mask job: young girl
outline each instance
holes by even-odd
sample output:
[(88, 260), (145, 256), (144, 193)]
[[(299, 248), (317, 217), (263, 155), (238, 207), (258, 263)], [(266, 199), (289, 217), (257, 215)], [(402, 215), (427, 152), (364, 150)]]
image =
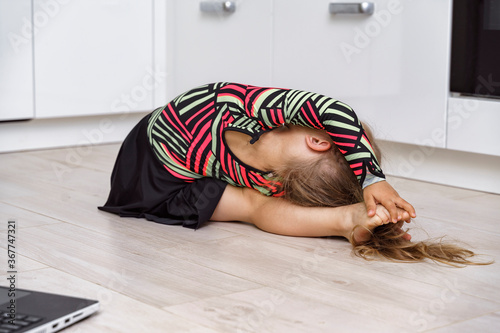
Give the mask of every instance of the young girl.
[(167, 105), (157, 109), (143, 119), (126, 138), (120, 150), (111, 178), (111, 191), (106, 204), (99, 209), (124, 216), (139, 217), (166, 224), (180, 224), (189, 228), (197, 228), (207, 221), (241, 221), (251, 223), (264, 231), (291, 236), (343, 236), (356, 246), (369, 244), (373, 239), (373, 232), (377, 226), (390, 224), (391, 237), (397, 236), (402, 242), (409, 242), (411, 236), (401, 231), (401, 224), (416, 216), (413, 206), (401, 198), (387, 182), (365, 131), (353, 110), (342, 102), (314, 93), (288, 89), (265, 88), (233, 83), (216, 83), (202, 86), (180, 95)]

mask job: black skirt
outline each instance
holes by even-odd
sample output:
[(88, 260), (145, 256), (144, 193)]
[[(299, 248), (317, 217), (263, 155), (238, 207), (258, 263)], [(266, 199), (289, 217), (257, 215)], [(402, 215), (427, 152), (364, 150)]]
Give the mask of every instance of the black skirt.
[(223, 193), (227, 183), (217, 179), (205, 177), (189, 183), (175, 177), (169, 173), (155, 155), (149, 143), (147, 136), (148, 115), (139, 122), (128, 135), (121, 146), (111, 177), (111, 190), (107, 201), (104, 206), (98, 208), (104, 211), (117, 214), (123, 217), (131, 217), (142, 218), (164, 224), (178, 224), (189, 228), (196, 229), (203, 223), (210, 219)]

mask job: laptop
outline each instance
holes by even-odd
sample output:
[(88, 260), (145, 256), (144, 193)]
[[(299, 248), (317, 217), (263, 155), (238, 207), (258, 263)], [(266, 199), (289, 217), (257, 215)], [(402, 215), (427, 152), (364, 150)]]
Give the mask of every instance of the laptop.
[(56, 332), (77, 322), (89, 316), (98, 311), (99, 307), (99, 301), (67, 296), (22, 289), (17, 289), (13, 290), (6, 287), (0, 286), (0, 333), (16, 333), (20, 332), (39, 333), (45, 333)]

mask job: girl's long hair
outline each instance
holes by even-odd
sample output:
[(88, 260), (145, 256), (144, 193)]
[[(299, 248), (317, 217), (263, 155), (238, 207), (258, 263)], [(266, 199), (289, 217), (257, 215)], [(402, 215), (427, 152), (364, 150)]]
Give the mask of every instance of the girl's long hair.
[[(349, 165), (335, 145), (328, 152), (322, 153), (322, 158), (297, 165), (297, 163), (275, 171), (285, 193), (283, 198), (297, 205), (312, 207), (334, 207), (355, 204), (363, 201), (363, 191)], [(477, 262), (469, 259), (476, 255), (471, 251), (443, 239), (414, 242), (406, 240), (396, 224), (392, 223), (377, 227), (371, 231), (372, 235), (370, 240), (362, 242), (355, 242), (351, 236), (354, 254), (368, 260), (379, 258), (408, 262), (419, 262), (427, 259), (454, 266), (490, 264), (492, 262)], [(377, 158), (381, 161), (380, 151), (371, 137), (371, 131), (365, 126), (365, 130), (374, 148)]]

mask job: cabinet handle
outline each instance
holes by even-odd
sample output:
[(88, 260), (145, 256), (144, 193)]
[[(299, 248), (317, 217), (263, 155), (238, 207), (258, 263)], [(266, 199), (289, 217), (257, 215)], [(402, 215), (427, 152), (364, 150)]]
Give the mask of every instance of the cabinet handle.
[(363, 2), (359, 3), (329, 3), (329, 12), (332, 14), (357, 14), (372, 15), (374, 12), (374, 2)]
[(236, 3), (232, 1), (204, 1), (200, 2), (200, 9), (202, 12), (209, 13), (231, 13), (235, 12), (236, 8)]

